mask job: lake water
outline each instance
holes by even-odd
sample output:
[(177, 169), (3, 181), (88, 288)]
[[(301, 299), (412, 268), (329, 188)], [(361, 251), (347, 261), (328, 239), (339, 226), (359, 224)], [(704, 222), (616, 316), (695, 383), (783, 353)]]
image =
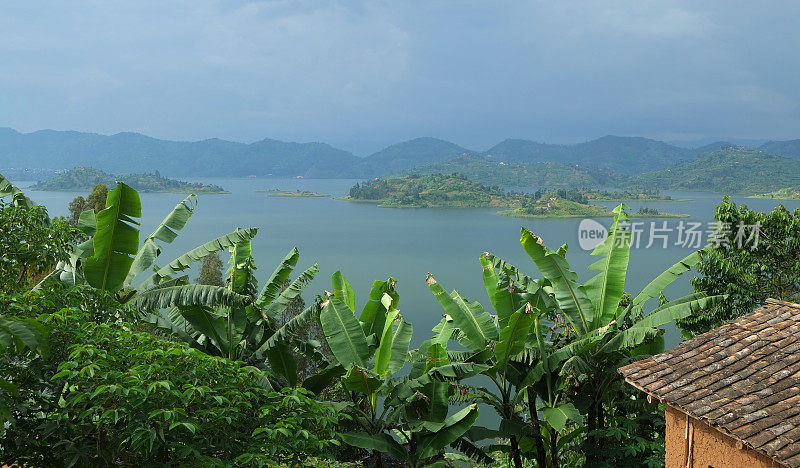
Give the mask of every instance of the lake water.
[[(358, 307), (363, 304), (373, 280), (395, 277), (400, 295), (400, 311), (414, 327), (413, 344), (418, 344), (430, 335), (429, 331), (441, 318), (442, 310), (425, 283), (426, 273), (431, 272), (446, 289), (456, 289), (465, 296), (486, 306), (489, 302), (483, 287), (478, 256), (487, 250), (509, 261), (533, 276), (539, 276), (536, 269), (519, 244), (520, 226), (524, 226), (543, 238), (548, 246), (556, 248), (566, 241), (571, 247), (566, 258), (584, 281), (591, 276), (585, 268), (596, 259), (578, 247), (577, 232), (580, 219), (522, 219), (497, 216), (494, 209), (391, 209), (325, 198), (276, 198), (256, 191), (277, 188), (283, 190), (308, 190), (335, 196), (345, 195), (356, 180), (306, 179), (195, 179), (201, 182), (218, 184), (232, 193), (223, 195), (201, 195), (193, 217), (173, 244), (167, 246), (162, 256), (162, 265), (191, 248), (240, 227), (259, 227), (259, 233), (253, 242), (253, 253), (259, 270), (256, 275), (263, 282), (286, 253), (295, 245), (301, 251), (300, 269), (319, 262), (320, 273), (303, 295), (307, 301), (330, 286), (330, 275), (339, 269), (347, 276), (356, 291)], [(654, 277), (689, 253), (691, 249), (673, 245), (677, 240), (676, 232), (671, 232), (666, 250), (656, 241), (657, 246), (632, 251), (626, 291), (637, 292)], [(689, 221), (709, 223), (722, 196), (712, 193), (665, 192), (675, 198), (692, 198), (690, 202), (629, 202), (632, 213), (645, 206), (663, 211), (690, 214)], [(177, 194), (143, 194), (142, 238), (148, 234), (184, 196)], [(29, 197), (47, 206), (52, 216), (67, 214), (67, 205), (79, 192), (28, 192)], [(759, 211), (769, 211), (781, 201), (732, 197)], [(667, 297), (674, 298), (690, 292), (689, 277), (685, 275), (667, 290)], [(645, 223), (642, 247), (647, 244), (650, 221), (675, 229), (680, 219), (640, 219)], [(667, 332), (667, 343), (673, 345), (679, 341), (679, 333), (670, 327)], [(788, 209), (800, 207), (800, 201), (783, 201)], [(599, 220), (607, 227), (611, 220)]]

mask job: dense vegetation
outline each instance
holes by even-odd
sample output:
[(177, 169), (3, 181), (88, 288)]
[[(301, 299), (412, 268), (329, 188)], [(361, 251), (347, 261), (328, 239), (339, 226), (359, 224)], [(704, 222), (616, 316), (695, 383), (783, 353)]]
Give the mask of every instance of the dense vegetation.
[(414, 167), (410, 172), (416, 174), (446, 174), (459, 173), (473, 180), (488, 185), (506, 187), (544, 187), (549, 189), (591, 187), (610, 185), (616, 182), (620, 178), (608, 172), (555, 162), (498, 162), (474, 154), (465, 154), (445, 161)]
[(800, 160), (772, 155), (759, 151), (738, 147), (729, 147), (725, 149), (713, 152), (698, 159), (682, 163), (667, 169), (638, 175), (630, 178), (627, 183), (631, 186), (679, 190), (698, 190), (711, 191), (729, 194), (736, 193), (763, 193), (796, 185), (800, 177)]
[(769, 213), (756, 212), (742, 204), (738, 206), (726, 196), (716, 210), (716, 222), (713, 247), (707, 250), (696, 268), (702, 275), (691, 279), (695, 290), (728, 295), (724, 301), (701, 314), (680, 320), (678, 324), (687, 336), (702, 333), (749, 312), (764, 302), (769, 297), (796, 302), (800, 301), (800, 209), (790, 212), (782, 204)]
[(628, 189), (616, 191), (612, 191), (593, 189), (583, 189), (581, 190), (589, 201), (671, 201), (675, 200), (671, 196), (659, 194), (657, 190), (647, 189), (634, 190)]
[(498, 187), (489, 187), (473, 181), (459, 174), (444, 175), (433, 174), (431, 175), (411, 175), (372, 180), (357, 184), (350, 189), (348, 199), (356, 201), (370, 201), (379, 202), (381, 207), (506, 207), (518, 204), (522, 196), (507, 195)]
[(216, 185), (211, 185), (185, 182), (162, 177), (159, 172), (117, 176), (89, 167), (79, 167), (57, 175), (49, 180), (38, 183), (30, 188), (34, 190), (59, 191), (78, 191), (89, 190), (101, 183), (112, 188), (118, 180), (141, 192), (197, 193), (226, 193), (222, 188)]
[[(630, 247), (624, 204), (616, 208), (608, 238), (593, 251), (592, 278), (581, 284), (567, 259), (568, 247), (547, 248), (546, 241), (523, 227), (519, 243), (538, 273), (536, 277), (485, 251), (475, 266), (487, 290), (487, 306), (444, 288), (442, 278), (427, 275), (427, 286), (442, 309), (442, 319), (415, 349), (411, 347), (413, 327), (398, 310), (400, 296), (394, 279), (376, 280), (357, 305), (357, 295), (342, 272), (333, 273), (330, 288), (306, 307), (298, 306), (299, 293), (317, 273), (314, 265), (290, 280), (300, 252), (292, 248), (259, 289), (251, 242), (258, 229), (236, 229), (157, 266), (161, 255), (193, 216), (193, 196), (176, 205), (154, 232), (139, 242), (140, 201), (137, 192), (123, 183), (108, 192), (104, 210), (83, 212), (76, 227), (47, 218), (46, 212), (0, 175), (1, 266), (24, 280), (4, 283), (0, 292), (0, 367), (4, 380), (0, 390), (0, 459), (27, 466), (165, 465), (170, 466), (300, 466), (362, 459), (375, 466), (399, 462), (409, 467), (443, 465), (467, 456), (478, 463), (523, 466), (664, 466), (664, 408), (625, 385), (616, 370), (622, 365), (664, 349), (662, 325), (677, 319), (690, 324), (730, 298), (699, 291), (669, 302), (662, 291), (698, 263), (733, 262), (746, 269), (744, 252), (704, 251), (691, 253), (634, 294), (625, 293)], [(777, 210), (768, 228), (776, 271), (798, 267), (777, 262), (778, 250), (798, 260), (787, 248), (796, 248), (797, 217)], [(224, 285), (219, 285), (219, 263), (209, 259), (205, 284), (191, 284), (182, 272), (224, 250), (230, 257)], [(723, 201), (717, 219), (753, 221), (764, 217)], [(64, 235), (64, 242), (12, 250), (18, 228), (35, 240)], [(499, 416), (487, 428), (476, 424), (481, 411), (493, 411)], [(786, 290), (794, 278), (772, 283)], [(564, 192), (566, 202), (578, 196)]]
[(757, 194), (751, 197), (754, 198), (779, 199), (784, 200), (800, 200), (800, 186), (794, 186), (790, 187), (782, 188), (778, 190), (766, 193)]
[(267, 190), (268, 196), (273, 197), (287, 197), (304, 198), (323, 197), (327, 196), (316, 192), (303, 190), (289, 191), (285, 191), (277, 189), (272, 190)]

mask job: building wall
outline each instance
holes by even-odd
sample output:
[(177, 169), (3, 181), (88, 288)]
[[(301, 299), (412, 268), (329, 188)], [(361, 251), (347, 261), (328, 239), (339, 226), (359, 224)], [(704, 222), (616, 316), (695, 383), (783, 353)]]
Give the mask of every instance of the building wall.
[[(747, 447), (737, 448), (736, 440), (704, 422), (695, 418), (688, 417), (689, 431), (689, 439), (691, 439), (691, 454), (689, 454), (690, 443), (687, 439), (687, 415), (666, 404), (666, 468), (731, 468), (769, 468), (782, 466), (769, 458)], [(688, 465), (686, 459), (691, 456)]]

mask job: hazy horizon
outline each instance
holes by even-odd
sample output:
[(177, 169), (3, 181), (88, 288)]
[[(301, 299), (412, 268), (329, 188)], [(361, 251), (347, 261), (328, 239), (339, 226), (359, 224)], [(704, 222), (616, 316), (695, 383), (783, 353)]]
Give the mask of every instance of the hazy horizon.
[(269, 138), (287, 141), (321, 141), (363, 157), (390, 144), (422, 136), (433, 136), (479, 151), (507, 138), (566, 144), (592, 140), (605, 135), (641, 136), (669, 142), (722, 139), (777, 140), (800, 138), (800, 89), (794, 83), (800, 69), (798, 53), (800, 3), (780, 1), (748, 8), (746, 2), (583, 2), (400, 2), (202, 1), (168, 3), (150, 1), (117, 4), (79, 1), (67, 3), (11, 2), (0, 8), (0, 124), (25, 133), (42, 129), (71, 130), (107, 134), (130, 131), (162, 139), (190, 141), (212, 138), (248, 142)]

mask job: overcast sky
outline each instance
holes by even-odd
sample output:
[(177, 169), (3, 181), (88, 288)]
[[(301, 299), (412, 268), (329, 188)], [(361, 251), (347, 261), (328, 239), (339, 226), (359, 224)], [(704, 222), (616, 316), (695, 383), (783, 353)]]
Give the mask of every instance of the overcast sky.
[(298, 141), (325, 141), (362, 155), (390, 143), (419, 136), (437, 136), (480, 151), (509, 136), (551, 142), (579, 142), (608, 134), (649, 136), (668, 140), (723, 136), (772, 139), (800, 138), (800, 1), (508, 1), (263, 1), (59, 1), (5, 0), (0, 5), (0, 124), (26, 132), (46, 128), (112, 133), (131, 130), (162, 138), (189, 140), (217, 137), (248, 142), (266, 137)]

